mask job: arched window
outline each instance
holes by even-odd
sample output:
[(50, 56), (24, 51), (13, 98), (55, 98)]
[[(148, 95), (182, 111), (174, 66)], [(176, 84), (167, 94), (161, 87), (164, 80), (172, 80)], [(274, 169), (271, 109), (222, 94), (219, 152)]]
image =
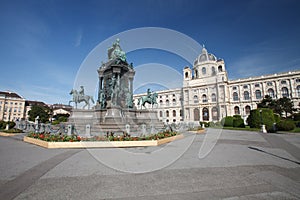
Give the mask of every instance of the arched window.
[(161, 100), (159, 102), (161, 106), (163, 103), (163, 101)]
[(199, 103), (198, 96), (196, 95), (194, 95), (193, 100), (194, 98), (194, 103)]
[(196, 108), (193, 110), (194, 114), (194, 121), (200, 121), (200, 112), (198, 108)]
[(212, 75), (216, 75), (216, 72), (215, 67), (213, 67), (211, 68), (212, 72)]
[(185, 78), (188, 78), (188, 72), (185, 72)]
[(207, 97), (204, 93), (202, 96), (202, 101), (203, 103), (207, 102)]
[(163, 117), (163, 112), (161, 110), (159, 113), (160, 117)]
[(251, 108), (248, 104), (245, 108), (245, 111), (246, 115), (250, 115), (250, 112)]
[(171, 111), (173, 112), (173, 117), (176, 117), (176, 110)]
[(211, 97), (212, 101), (212, 102), (216, 102), (216, 94), (213, 93)]
[(166, 106), (169, 106), (169, 100), (167, 98), (166, 102)]
[(202, 112), (203, 118), (204, 121), (208, 121), (209, 119), (209, 112), (207, 108), (203, 108)]
[(297, 95), (299, 98), (300, 96), (300, 85), (298, 85), (296, 89)]
[(244, 100), (249, 100), (250, 98), (249, 92), (247, 91), (245, 91), (244, 94)]
[(173, 105), (176, 105), (176, 99), (173, 99), (172, 101)]
[(213, 107), (212, 110), (212, 119), (214, 120), (218, 120), (218, 109), (215, 107)]
[(257, 90), (255, 91), (256, 99), (261, 99), (262, 98), (261, 91), (259, 90)]
[(272, 98), (276, 97), (275, 96), (274, 90), (271, 88), (269, 88), (267, 92), (268, 92), (268, 95)]
[(205, 75), (206, 73), (206, 68), (204, 66), (202, 69), (202, 74)]
[(281, 83), (282, 84), (287, 84), (286, 80), (282, 80)]
[(218, 66), (218, 72), (222, 72), (222, 66), (220, 66), (222, 65)]
[(239, 99), (238, 95), (238, 94), (239, 93), (235, 92), (233, 94), (233, 99), (234, 101), (238, 101), (238, 97)]
[(236, 107), (235, 105), (234, 110), (235, 115), (239, 115), (240, 113), (239, 107), (237, 105)]
[(169, 111), (167, 109), (166, 113), (166, 117), (169, 117)]
[(289, 97), (289, 92), (287, 88), (285, 87), (283, 87), (282, 90), (282, 96), (285, 97)]

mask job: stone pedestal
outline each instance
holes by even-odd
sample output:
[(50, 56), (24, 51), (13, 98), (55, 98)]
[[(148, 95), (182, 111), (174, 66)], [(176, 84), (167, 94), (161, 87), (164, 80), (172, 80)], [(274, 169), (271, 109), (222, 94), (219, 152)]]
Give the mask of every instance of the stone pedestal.
[(113, 107), (110, 107), (106, 109), (106, 113), (103, 121), (105, 123), (114, 123), (114, 122), (118, 123), (122, 123), (123, 121), (122, 109), (120, 107), (116, 106), (111, 106)]

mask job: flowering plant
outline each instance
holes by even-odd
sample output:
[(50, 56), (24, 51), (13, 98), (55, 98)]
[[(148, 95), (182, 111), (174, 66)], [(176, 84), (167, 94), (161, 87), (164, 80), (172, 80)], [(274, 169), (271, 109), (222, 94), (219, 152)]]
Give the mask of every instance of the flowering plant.
[(49, 142), (69, 142), (90, 141), (133, 141), (152, 140), (156, 140), (174, 136), (178, 134), (177, 132), (168, 131), (164, 131), (156, 134), (151, 134), (146, 136), (138, 137), (133, 137), (128, 134), (125, 132), (121, 135), (115, 136), (114, 133), (106, 134), (106, 136), (94, 136), (90, 138), (85, 138), (78, 136), (74, 134), (69, 136), (60, 134), (59, 135), (55, 135), (48, 133), (35, 133), (33, 132), (28, 134), (28, 137), (30, 137), (38, 139)]

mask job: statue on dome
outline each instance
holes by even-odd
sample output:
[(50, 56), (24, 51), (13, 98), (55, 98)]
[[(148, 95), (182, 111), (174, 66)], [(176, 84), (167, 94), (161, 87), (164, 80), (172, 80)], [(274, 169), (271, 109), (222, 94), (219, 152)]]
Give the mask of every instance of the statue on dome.
[[(114, 59), (122, 60), (120, 61), (126, 62), (126, 56), (125, 52), (121, 49), (119, 42), (120, 44), (120, 40), (118, 37), (114, 43), (113, 43), (112, 47), (108, 48), (108, 59), (111, 60), (116, 60)], [(118, 60), (116, 64), (119, 64), (119, 62)]]

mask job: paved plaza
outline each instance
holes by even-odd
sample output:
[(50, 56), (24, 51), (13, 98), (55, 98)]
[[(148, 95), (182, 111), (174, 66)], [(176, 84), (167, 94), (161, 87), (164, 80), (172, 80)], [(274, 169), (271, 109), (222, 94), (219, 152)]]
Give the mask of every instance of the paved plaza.
[[(174, 151), (181, 148), (181, 144), (188, 140), (192, 141), (184, 153), (167, 166), (143, 173), (130, 173), (120, 170), (128, 164), (116, 156), (117, 169), (101, 162), (101, 157), (110, 156), (109, 152), (114, 149), (47, 149), (23, 142), (21, 135), (10, 137), (0, 137), (0, 171), (0, 199), (10, 200), (35, 199), (133, 199), (273, 199), (300, 199), (300, 134), (262, 134), (254, 132), (209, 129), (206, 134), (184, 133), (185, 138), (166, 145), (156, 147), (130, 148), (121, 150), (133, 154), (154, 154), (163, 149)], [(199, 159), (199, 153), (204, 142), (213, 147), (205, 156)], [(217, 140), (210, 140), (205, 136), (220, 134)], [(137, 161), (132, 161), (136, 167), (143, 165)], [(127, 166), (130, 170), (133, 166)]]

